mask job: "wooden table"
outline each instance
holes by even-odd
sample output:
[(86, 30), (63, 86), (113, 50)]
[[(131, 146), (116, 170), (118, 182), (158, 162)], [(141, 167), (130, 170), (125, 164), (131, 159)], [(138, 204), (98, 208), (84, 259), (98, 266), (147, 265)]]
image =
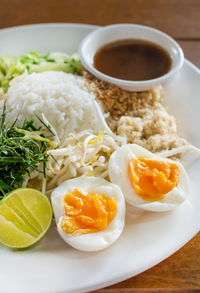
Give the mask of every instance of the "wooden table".
[[(59, 22), (86, 23), (100, 25), (106, 25), (114, 23), (137, 23), (152, 26), (161, 30), (169, 34), (177, 40), (182, 47), (186, 57), (200, 68), (200, 0), (0, 0), (0, 28), (33, 23)], [(103, 289), (95, 292), (103, 293), (142, 292), (200, 292), (200, 233), (181, 249), (166, 260), (149, 270), (137, 276), (108, 288)], [(155, 288), (164, 288), (159, 290)]]

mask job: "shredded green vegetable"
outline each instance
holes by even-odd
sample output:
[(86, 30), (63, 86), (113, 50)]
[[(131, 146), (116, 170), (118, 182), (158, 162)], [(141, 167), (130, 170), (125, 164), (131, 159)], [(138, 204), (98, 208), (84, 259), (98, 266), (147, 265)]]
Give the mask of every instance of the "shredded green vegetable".
[(0, 89), (1, 87), (5, 93), (9, 86), (9, 82), (14, 78), (24, 73), (25, 71), (29, 73), (35, 72), (54, 71), (62, 71), (68, 73), (75, 73), (79, 74), (83, 68), (77, 53), (70, 56), (63, 53), (59, 53), (39, 54), (35, 52), (30, 52), (29, 54), (21, 56), (15, 58), (10, 56), (5, 58), (0, 57)]
[[(46, 174), (46, 163), (48, 159), (48, 155), (46, 153), (47, 149), (52, 145), (56, 146), (54, 141), (54, 143), (44, 136), (42, 126), (39, 128), (34, 127), (34, 120), (27, 121), (25, 120), (20, 127), (14, 127), (17, 121), (17, 117), (13, 124), (9, 126), (6, 120), (6, 107), (4, 103), (4, 105), (0, 121), (0, 199), (2, 199), (5, 195), (7, 193), (13, 190), (13, 189), (22, 187), (25, 177), (30, 175), (30, 172), (35, 170), (36, 171), (42, 173), (45, 178)], [(42, 121), (42, 125), (45, 125), (45, 131), (52, 132), (49, 126)]]

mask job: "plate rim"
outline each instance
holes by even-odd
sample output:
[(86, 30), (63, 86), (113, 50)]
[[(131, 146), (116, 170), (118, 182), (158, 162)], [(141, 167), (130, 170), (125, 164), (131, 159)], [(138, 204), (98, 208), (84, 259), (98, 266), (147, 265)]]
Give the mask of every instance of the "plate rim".
[[(68, 22), (70, 23), (64, 22), (49, 22), (45, 23), (38, 23), (28, 24), (13, 26), (2, 28), (0, 28), (0, 33), (3, 32), (19, 30), (24, 29), (31, 29), (34, 27), (40, 28), (41, 27), (69, 27), (82, 28), (97, 29), (103, 26), (104, 25), (98, 25), (81, 23), (77, 22), (78, 23)], [(199, 68), (189, 60), (188, 59), (184, 57), (184, 62), (188, 63), (199, 75), (200, 73), (200, 68)], [(128, 23), (123, 23), (126, 24), (130, 24)], [(154, 28), (153, 26), (152, 28)], [(174, 37), (173, 39), (175, 39)]]
[(13, 26), (2, 28), (1, 27), (0, 32), (5, 31), (11, 31), (23, 29), (30, 29), (34, 27), (39, 27), (37, 28), (44, 27), (54, 27), (52, 26), (59, 27), (59, 26), (63, 27), (67, 26), (68, 27), (75, 27), (80, 28), (78, 27), (84, 28), (82, 27), (89, 28), (97, 28), (101, 27), (100, 25), (86, 24), (79, 23), (75, 23), (69, 22), (70, 23), (62, 22), (48, 22), (46, 23), (38, 23), (28, 24)]

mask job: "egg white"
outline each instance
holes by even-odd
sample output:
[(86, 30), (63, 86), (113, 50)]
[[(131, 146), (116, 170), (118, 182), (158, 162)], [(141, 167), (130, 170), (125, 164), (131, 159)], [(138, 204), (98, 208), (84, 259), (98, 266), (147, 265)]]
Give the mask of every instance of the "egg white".
[(118, 185), (121, 189), (127, 202), (133, 206), (146, 210), (157, 212), (166, 211), (172, 210), (181, 204), (187, 198), (189, 191), (189, 180), (186, 172), (184, 168), (181, 163), (173, 161), (168, 159), (170, 161), (177, 164), (180, 170), (180, 180), (178, 186), (172, 189), (171, 191), (167, 193), (163, 199), (155, 201), (147, 201), (138, 196), (135, 191), (131, 184), (128, 169), (129, 171), (129, 161), (133, 158), (145, 157), (149, 157), (160, 158), (149, 151), (138, 145), (134, 144), (127, 144), (117, 149), (110, 157), (108, 171), (109, 169), (109, 175), (111, 182)]
[[(70, 245), (75, 248), (84, 251), (96, 251), (101, 250), (109, 246), (117, 240), (123, 231), (125, 218), (125, 202), (124, 197), (120, 189), (117, 185), (111, 183), (101, 178), (93, 177), (81, 176), (81, 177), (65, 181), (56, 188), (53, 192), (51, 196), (51, 200), (58, 232), (63, 239), (65, 241)], [(64, 232), (61, 227), (61, 222), (65, 212), (62, 200), (66, 193), (71, 192), (72, 194), (75, 188), (82, 192), (103, 194), (117, 201), (117, 211), (115, 217), (109, 225), (102, 231), (75, 236), (71, 234)]]

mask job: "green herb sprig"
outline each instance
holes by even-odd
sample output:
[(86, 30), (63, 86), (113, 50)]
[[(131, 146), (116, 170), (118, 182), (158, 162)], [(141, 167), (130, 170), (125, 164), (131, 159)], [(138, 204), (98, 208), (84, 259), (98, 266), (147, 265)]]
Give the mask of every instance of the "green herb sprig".
[(5, 195), (7, 193), (13, 190), (13, 189), (22, 187), (24, 180), (26, 176), (30, 176), (30, 171), (36, 171), (42, 173), (45, 178), (46, 174), (46, 165), (48, 158), (46, 151), (51, 147), (53, 142), (46, 138), (43, 133), (42, 127), (45, 126), (45, 130), (53, 134), (49, 126), (44, 123), (41, 119), (39, 119), (42, 125), (39, 129), (34, 125), (34, 121), (33, 119), (29, 121), (24, 120), (21, 126), (16, 127), (16, 122), (19, 120), (16, 118), (13, 124), (9, 126), (6, 120), (6, 107), (5, 103), (1, 114), (0, 125), (0, 199), (2, 199)]

